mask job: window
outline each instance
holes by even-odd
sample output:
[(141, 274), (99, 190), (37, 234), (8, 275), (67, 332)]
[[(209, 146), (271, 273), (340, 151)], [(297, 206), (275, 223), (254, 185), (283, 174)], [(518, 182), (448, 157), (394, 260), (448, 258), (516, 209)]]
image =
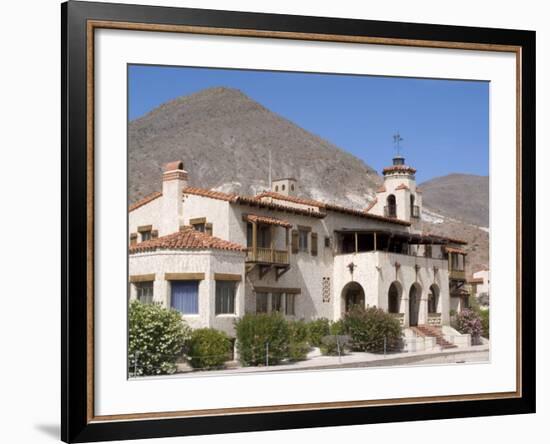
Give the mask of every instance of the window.
[(291, 184), (291, 191), (295, 191), (293, 190), (295, 189), (294, 184)]
[(283, 294), (281, 293), (272, 293), (271, 304), (271, 311), (274, 312), (282, 312), (283, 306), (282, 304), (283, 300)]
[(285, 296), (285, 314), (291, 316), (295, 315), (295, 294), (291, 293), (286, 293)]
[(253, 227), (252, 223), (247, 223), (247, 247), (250, 248), (252, 247), (253, 243)]
[(329, 236), (325, 236), (324, 240), (324, 244), (325, 248), (330, 248), (330, 240), (331, 240)]
[(198, 300), (198, 295), (199, 281), (192, 280), (188, 281), (171, 281), (171, 307), (179, 311), (180, 313), (190, 315), (199, 313)]
[(387, 200), (385, 210), (385, 216), (395, 218), (396, 216), (396, 199), (394, 195), (392, 194), (387, 197)]
[(308, 250), (308, 237), (309, 231), (304, 230), (300, 229), (299, 232), (299, 251), (303, 252), (307, 252)]
[(271, 244), (271, 227), (267, 225), (259, 225), (258, 228), (258, 237), (257, 241), (258, 243), (258, 247), (263, 248), (270, 248)]
[(206, 217), (201, 217), (197, 218), (193, 218), (189, 220), (189, 224), (196, 230), (200, 232), (205, 232), (207, 227), (206, 221)]
[(424, 256), (427, 258), (431, 258), (432, 256), (432, 246), (430, 245), (425, 245), (424, 250)]
[(151, 304), (153, 301), (153, 281), (149, 281), (145, 282), (137, 282), (134, 284), (136, 289), (136, 297), (138, 301), (144, 304)]
[(282, 187), (282, 191), (284, 191), (286, 187), (285, 186), (283, 183)]
[(192, 225), (195, 230), (201, 232), (205, 232), (205, 223), (200, 223)]
[(216, 289), (215, 312), (216, 315), (221, 314), (235, 314), (235, 304), (236, 286), (236, 282), (232, 281), (221, 281), (217, 280), (216, 283)]
[(278, 185), (275, 186), (275, 191), (278, 192), (279, 188), (278, 190)]
[(149, 240), (152, 238), (152, 225), (147, 225), (145, 226), (139, 226), (137, 229), (140, 235), (140, 238), (141, 242)]
[(268, 311), (268, 294), (263, 292), (257, 292), (256, 295), (256, 313), (267, 313)]

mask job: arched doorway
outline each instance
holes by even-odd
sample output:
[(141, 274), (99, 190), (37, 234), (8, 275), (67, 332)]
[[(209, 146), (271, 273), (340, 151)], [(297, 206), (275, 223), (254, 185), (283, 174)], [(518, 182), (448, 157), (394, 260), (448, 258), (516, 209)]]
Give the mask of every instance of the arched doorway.
[(428, 297), (428, 313), (438, 313), (439, 295), (439, 289), (437, 285), (433, 283), (430, 287)]
[(398, 281), (394, 281), (390, 286), (388, 293), (388, 312), (396, 314), (401, 312), (401, 306), (402, 288)]
[(411, 286), (409, 293), (409, 326), (417, 326), (418, 324), (419, 311), (421, 294), (421, 288), (419, 284), (416, 283)]
[(356, 282), (350, 282), (342, 289), (342, 294), (343, 308), (345, 313), (349, 312), (354, 306), (365, 307), (365, 294), (363, 289), (361, 285)]
[(386, 208), (386, 214), (384, 214), (388, 217), (396, 217), (396, 200), (395, 195), (391, 194), (387, 197)]

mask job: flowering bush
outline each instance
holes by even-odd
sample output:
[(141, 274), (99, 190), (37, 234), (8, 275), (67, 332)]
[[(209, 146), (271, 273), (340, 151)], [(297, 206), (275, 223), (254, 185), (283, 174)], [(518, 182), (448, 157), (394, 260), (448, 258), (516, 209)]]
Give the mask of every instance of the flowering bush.
[(202, 329), (193, 330), (187, 352), (191, 366), (195, 368), (204, 368), (209, 369), (222, 367), (225, 362), (230, 358), (231, 343), (228, 337), (224, 332), (209, 328), (200, 328)]
[(183, 321), (179, 312), (171, 309), (166, 309), (156, 304), (143, 304), (137, 301), (132, 301), (129, 306), (128, 325), (129, 332), (128, 359), (129, 373), (135, 376), (165, 374), (175, 373), (176, 367), (176, 360), (182, 352), (183, 346), (190, 337), (190, 329)]
[(483, 328), (480, 316), (476, 311), (470, 309), (466, 309), (456, 315), (456, 328), (460, 333), (465, 334), (470, 334), (472, 337), (472, 341), (474, 344), (478, 342), (479, 338), (482, 334)]

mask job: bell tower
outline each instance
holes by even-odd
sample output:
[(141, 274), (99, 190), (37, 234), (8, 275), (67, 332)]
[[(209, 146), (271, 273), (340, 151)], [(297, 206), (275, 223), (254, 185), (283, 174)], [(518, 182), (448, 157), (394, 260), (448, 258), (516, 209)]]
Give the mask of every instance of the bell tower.
[(420, 220), (422, 204), (422, 199), (419, 188), (417, 190), (415, 177), (416, 169), (406, 164), (405, 159), (400, 153), (401, 148), (400, 143), (404, 139), (397, 133), (394, 137), (394, 143), (397, 153), (393, 158), (392, 165), (383, 169), (384, 183), (377, 191), (376, 198), (368, 212), (391, 218), (395, 218), (413, 223), (414, 222)]

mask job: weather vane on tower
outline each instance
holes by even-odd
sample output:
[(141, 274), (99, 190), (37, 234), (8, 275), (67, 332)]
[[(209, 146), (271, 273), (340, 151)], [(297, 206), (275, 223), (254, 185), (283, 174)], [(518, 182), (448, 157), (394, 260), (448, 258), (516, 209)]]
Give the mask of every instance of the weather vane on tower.
[(400, 143), (401, 142), (404, 140), (399, 133), (398, 131), (397, 133), (393, 135), (394, 148), (395, 148), (397, 152), (397, 156), (400, 156), (400, 152), (401, 148)]

